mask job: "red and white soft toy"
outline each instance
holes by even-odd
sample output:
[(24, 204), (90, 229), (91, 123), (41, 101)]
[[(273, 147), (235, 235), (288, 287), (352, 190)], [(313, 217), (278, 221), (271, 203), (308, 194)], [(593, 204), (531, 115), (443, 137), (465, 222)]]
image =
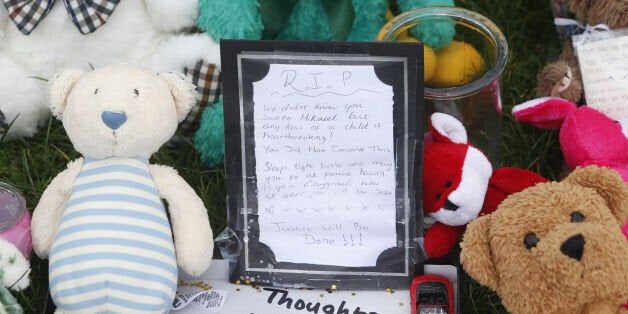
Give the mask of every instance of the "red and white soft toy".
[(489, 160), (480, 150), (469, 144), (466, 130), (460, 121), (452, 116), (441, 113), (435, 113), (429, 119), (430, 131), (425, 137), (425, 146), (423, 156), (423, 203), (424, 213), (437, 221), (426, 232), (424, 242), (425, 253), (430, 257), (443, 257), (451, 251), (468, 223), (481, 215), (487, 214), (495, 210), (501, 201), (511, 194), (547, 180), (535, 173), (527, 170), (509, 167), (499, 168), (494, 171)]
[[(597, 110), (586, 106), (579, 106), (562, 98), (550, 97), (534, 99), (513, 107), (512, 113), (516, 120), (523, 123), (546, 129), (559, 129), (559, 140), (562, 152), (568, 167), (572, 170), (577, 167), (582, 167), (590, 165), (604, 166), (617, 171), (626, 182), (628, 182), (628, 121), (616, 121)], [(623, 228), (624, 235), (628, 236), (628, 223)]]

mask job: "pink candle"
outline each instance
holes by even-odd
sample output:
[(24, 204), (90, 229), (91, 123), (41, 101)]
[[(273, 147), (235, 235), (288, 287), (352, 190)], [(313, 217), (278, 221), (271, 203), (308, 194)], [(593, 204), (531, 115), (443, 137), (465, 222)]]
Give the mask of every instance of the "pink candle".
[(26, 206), (26, 202), (20, 193), (10, 185), (0, 182), (0, 238), (4, 239), (14, 244), (28, 260), (32, 248), (31, 235), (30, 228), (31, 216)]

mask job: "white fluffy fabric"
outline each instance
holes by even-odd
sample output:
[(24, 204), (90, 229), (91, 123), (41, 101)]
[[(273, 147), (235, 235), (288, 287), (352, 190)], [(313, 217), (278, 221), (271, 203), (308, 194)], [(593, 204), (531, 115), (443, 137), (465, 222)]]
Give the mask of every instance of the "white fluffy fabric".
[(626, 119), (619, 120), (618, 123), (621, 125), (623, 134), (627, 137), (628, 137), (628, 118), (624, 118)]
[(440, 210), (430, 214), (437, 220), (448, 225), (455, 226), (465, 225), (477, 217), (481, 210), (483, 205), (489, 181), (493, 171), (490, 163), (483, 153), (473, 147), (469, 147), (462, 169), (462, 179), (457, 189), (448, 195), (448, 200), (461, 207), (454, 211), (441, 208)]
[(451, 115), (438, 112), (435, 113), (430, 116), (431, 124), (435, 130), (443, 136), (448, 138), (454, 143), (462, 144), (466, 144), (468, 139), (466, 130), (461, 122)]
[(0, 239), (0, 268), (4, 270), (4, 275), (2, 284), (6, 287), (16, 291), (25, 289), (29, 284), (30, 264), (15, 245), (3, 239)]
[(38, 126), (44, 123), (49, 111), (46, 106), (46, 82), (42, 80), (34, 78), (22, 67), (16, 63), (10, 58), (0, 53), (0, 110), (5, 115), (7, 124), (13, 123), (9, 132), (6, 137), (7, 140), (33, 135), (36, 131)]
[(47, 96), (40, 86), (47, 80), (51, 79), (53, 74), (67, 67), (79, 67), (86, 70), (114, 63), (131, 63), (145, 66), (156, 72), (169, 71), (181, 72), (183, 67), (193, 65), (200, 60), (219, 65), (220, 61), (218, 44), (205, 34), (182, 34), (182, 29), (195, 25), (197, 9), (197, 0), (128, 0), (120, 2), (107, 22), (93, 33), (86, 35), (81, 34), (73, 23), (62, 2), (58, 0), (50, 12), (30, 35), (23, 35), (11, 21), (7, 21), (5, 8), (0, 6), (0, 68), (0, 108), (9, 122), (19, 114), (19, 118), (9, 132), (8, 139), (34, 135), (36, 122), (47, 118)]
[(513, 114), (520, 111), (537, 106), (543, 103), (558, 98), (552, 97), (542, 97), (534, 99), (525, 102), (521, 104), (514, 106), (512, 110)]
[(154, 25), (163, 31), (168, 32), (174, 32), (186, 28), (196, 26), (196, 19), (198, 15), (198, 0), (150, 0), (145, 2), (147, 11)]

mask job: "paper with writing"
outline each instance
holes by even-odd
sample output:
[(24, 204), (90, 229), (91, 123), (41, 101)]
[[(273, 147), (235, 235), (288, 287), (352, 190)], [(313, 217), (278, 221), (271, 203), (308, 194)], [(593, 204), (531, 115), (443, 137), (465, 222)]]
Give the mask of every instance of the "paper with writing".
[(255, 150), (260, 241), (271, 248), (278, 262), (286, 262), (359, 267), (375, 266), (377, 258), (385, 249), (396, 246), (395, 167), (393, 132), (393, 88), (377, 79), (373, 65), (313, 65), (271, 64), (268, 74), (260, 81), (253, 83)]
[(577, 53), (580, 66), (587, 105), (598, 110), (603, 113), (616, 120), (620, 120), (628, 117), (628, 87), (628, 36), (623, 36), (593, 42), (577, 47)]
[[(411, 310), (409, 286), (404, 289), (396, 290), (392, 294), (384, 289), (368, 290), (336, 290), (330, 293), (322, 289), (306, 289), (270, 287), (261, 287), (244, 284), (236, 284), (228, 282), (229, 270), (229, 261), (220, 259), (213, 259), (209, 269), (198, 277), (190, 276), (179, 268), (179, 282), (186, 286), (179, 285), (177, 295), (191, 291), (204, 293), (212, 292), (221, 299), (224, 304), (220, 309), (216, 308), (209, 309), (198, 307), (194, 302), (187, 306), (173, 307), (171, 314), (191, 314), (210, 313), (233, 314), (332, 314), (408, 314)], [(211, 290), (205, 291), (201, 288), (188, 285), (198, 282), (212, 286)], [(450, 266), (454, 270), (450, 272), (455, 276), (457, 272), (455, 267)], [(451, 279), (455, 287), (458, 282)], [(180, 291), (184, 287), (190, 289)]]
[(227, 291), (221, 290), (205, 290), (201, 288), (189, 285), (187, 286), (179, 286), (171, 309), (173, 311), (181, 310), (187, 307), (194, 307), (197, 312), (212, 312), (217, 313), (221, 311), (227, 300)]

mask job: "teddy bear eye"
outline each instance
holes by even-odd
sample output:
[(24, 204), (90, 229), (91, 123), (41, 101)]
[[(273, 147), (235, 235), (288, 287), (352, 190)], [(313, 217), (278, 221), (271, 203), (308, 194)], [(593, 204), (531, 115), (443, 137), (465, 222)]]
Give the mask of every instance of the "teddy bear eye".
[(445, 186), (448, 188), (452, 186), (452, 181), (446, 181)]
[(539, 240), (535, 233), (528, 233), (524, 238), (524, 243), (527, 249), (531, 249), (532, 247), (536, 247), (537, 244)]
[(442, 196), (441, 193), (439, 193), (436, 195), (436, 199), (439, 200), (441, 197)]
[(94, 91), (94, 94), (98, 94), (99, 90), (97, 87)]
[(571, 222), (573, 222), (575, 223), (584, 221), (585, 216), (581, 213), (576, 211), (571, 214)]
[(139, 91), (137, 88), (133, 90), (133, 94), (134, 93), (136, 97), (139, 96)]

